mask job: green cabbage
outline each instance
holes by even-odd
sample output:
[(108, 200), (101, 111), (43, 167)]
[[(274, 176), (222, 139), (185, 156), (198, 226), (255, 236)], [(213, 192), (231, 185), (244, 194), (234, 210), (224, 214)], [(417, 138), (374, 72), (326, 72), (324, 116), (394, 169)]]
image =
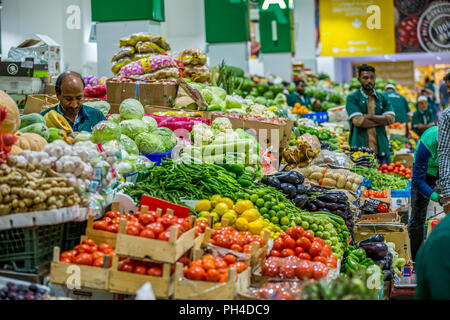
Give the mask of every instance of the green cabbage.
[(201, 93), (205, 101), (208, 105), (210, 104), (214, 97), (214, 95), (212, 91), (208, 88), (204, 88), (206, 89), (201, 90)]
[(75, 143), (83, 141), (90, 141), (92, 137), (92, 135), (91, 133), (86, 131), (83, 131), (79, 133), (75, 136)]
[(131, 155), (130, 154), (128, 161), (132, 161), (134, 163), (136, 170), (140, 172), (144, 172), (148, 170), (151, 166), (153, 162), (152, 162), (147, 158), (145, 156)]
[(242, 106), (240, 102), (235, 98), (231, 96), (227, 96), (225, 100), (227, 110), (228, 109), (240, 109)]
[(145, 116), (141, 119), (146, 123), (147, 123), (147, 131), (150, 132), (151, 132), (158, 128), (158, 126), (157, 122), (153, 117), (149, 116)]
[(152, 132), (152, 133), (157, 135), (160, 136), (162, 141), (164, 145), (164, 151), (163, 153), (169, 152), (171, 150), (176, 146), (177, 142), (177, 138), (175, 134), (169, 129), (164, 127), (161, 127)]
[(225, 90), (219, 87), (212, 86), (208, 89), (211, 90), (213, 94), (219, 98), (219, 99), (224, 100), (226, 99), (227, 94)]
[(119, 124), (116, 123), (111, 121), (101, 121), (93, 128), (92, 135), (92, 142), (96, 143), (100, 143), (105, 142), (112, 140), (119, 140), (121, 135), (121, 130)]
[(137, 100), (129, 98), (129, 99), (124, 100), (121, 104), (119, 108), (119, 112), (120, 112), (122, 118), (126, 120), (135, 119), (141, 120), (143, 117), (145, 112), (143, 107), (141, 103)]
[(140, 133), (135, 139), (135, 141), (139, 149), (140, 153), (145, 155), (152, 154), (160, 154), (164, 153), (165, 146), (160, 136), (157, 135), (152, 133)]
[(122, 119), (120, 114), (112, 114), (108, 119), (108, 121), (112, 121), (118, 123), (119, 123), (123, 120)]
[(134, 140), (127, 136), (123, 134), (122, 134), (120, 138), (120, 142), (126, 151), (130, 154), (134, 154), (138, 155), (139, 154), (139, 150)]
[(64, 140), (63, 130), (62, 129), (54, 128), (49, 128), (49, 137), (47, 141), (49, 143), (50, 143), (56, 140)]
[(134, 119), (132, 120), (125, 120), (120, 123), (121, 133), (133, 139), (139, 134), (148, 131), (148, 124), (145, 122), (141, 120)]
[(124, 160), (126, 161), (121, 161), (116, 167), (116, 169), (119, 173), (123, 175), (127, 175), (136, 171), (136, 168), (135, 163), (129, 160)]
[(111, 108), (111, 106), (107, 101), (101, 100), (103, 101), (97, 101), (87, 102), (83, 104), (98, 110), (102, 112), (105, 116), (108, 115)]

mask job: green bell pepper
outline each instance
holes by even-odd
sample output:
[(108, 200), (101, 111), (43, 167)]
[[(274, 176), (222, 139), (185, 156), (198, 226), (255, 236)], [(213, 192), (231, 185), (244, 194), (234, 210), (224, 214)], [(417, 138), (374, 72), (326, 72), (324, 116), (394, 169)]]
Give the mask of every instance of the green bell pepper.
[(351, 259), (347, 259), (345, 263), (346, 266), (346, 270), (350, 270), (351, 272), (355, 272), (359, 270), (359, 266), (358, 263)]
[(352, 252), (347, 258), (349, 260), (356, 261), (354, 262), (359, 263), (361, 261), (359, 257), (354, 253), (356, 252)]
[(352, 252), (354, 254), (358, 257), (360, 261), (364, 260), (366, 257), (366, 253), (364, 249), (359, 248)]

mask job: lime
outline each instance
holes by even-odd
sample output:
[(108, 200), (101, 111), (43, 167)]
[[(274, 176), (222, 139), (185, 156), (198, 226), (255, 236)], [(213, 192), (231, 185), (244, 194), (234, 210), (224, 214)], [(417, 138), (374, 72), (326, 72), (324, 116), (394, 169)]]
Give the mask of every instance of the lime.
[(281, 210), (279, 211), (278, 211), (277, 215), (281, 220), (281, 218), (286, 216), (286, 212)]
[(263, 217), (265, 219), (269, 219), (270, 221), (270, 217), (271, 218), (269, 214), (264, 214)]
[(290, 220), (288, 217), (282, 217), (280, 220), (281, 225), (285, 226), (289, 224)]
[(263, 207), (262, 207), (258, 209), (259, 211), (262, 215), (270, 213), (269, 212), (269, 210), (267, 208)]
[(285, 210), (286, 209), (286, 205), (284, 203), (280, 203), (279, 206), (280, 210)]
[(258, 196), (255, 194), (254, 194), (250, 196), (250, 201), (251, 201), (256, 204), (257, 199), (258, 201)]
[(314, 224), (310, 224), (312, 225), (310, 226), (313, 231), (317, 231), (318, 229), (318, 228), (317, 224), (313, 223)]
[(274, 216), (272, 216), (272, 218), (270, 220), (271, 222), (278, 225), (279, 224), (279, 220), (278, 217)]
[(330, 233), (328, 231), (324, 231), (323, 234), (323, 239), (325, 239), (325, 240), (330, 238)]
[(322, 226), (326, 226), (328, 223), (328, 221), (324, 219), (320, 221), (320, 223)]
[(319, 224), (318, 229), (320, 232), (324, 231), (324, 228), (321, 224), (320, 226)]
[(325, 243), (331, 245), (332, 245), (332, 241), (330, 240), (325, 240)]
[(272, 209), (277, 212), (280, 211), (280, 207), (276, 204), (272, 206)]
[(282, 227), (281, 225), (281, 229), (284, 231), (285, 231), (289, 228), (288, 227), (287, 225), (283, 225)]
[(263, 208), (265, 203), (263, 199), (259, 198), (258, 198), (255, 203), (257, 207), (261, 208), (262, 206)]
[(309, 223), (307, 221), (304, 221), (301, 223), (301, 227), (306, 230), (309, 229)]
[(264, 196), (263, 194), (263, 198), (265, 202), (269, 201), (270, 202), (272, 198), (270, 195), (265, 194)]
[(273, 217), (273, 216), (277, 216), (277, 214), (274, 210), (270, 210), (269, 213), (269, 215)]
[(323, 233), (320, 231), (319, 230), (316, 234), (317, 237), (322, 238), (323, 238)]
[(333, 230), (333, 225), (331, 223), (327, 223), (329, 224), (325, 225), (324, 229), (327, 231), (329, 231)]
[(271, 209), (272, 205), (273, 204), (269, 201), (266, 201), (264, 205), (265, 208), (270, 209)]
[(244, 196), (245, 200), (249, 200), (250, 199), (250, 195), (246, 193), (245, 194)]
[(259, 198), (263, 198), (266, 193), (265, 191), (261, 190), (257, 192), (257, 194)]

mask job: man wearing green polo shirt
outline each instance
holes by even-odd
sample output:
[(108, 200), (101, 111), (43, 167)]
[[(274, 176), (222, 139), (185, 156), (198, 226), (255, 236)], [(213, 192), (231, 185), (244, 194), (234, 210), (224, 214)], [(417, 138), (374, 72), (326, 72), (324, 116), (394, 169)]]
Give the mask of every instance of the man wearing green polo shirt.
[(44, 115), (52, 110), (55, 110), (59, 113), (64, 116), (72, 128), (74, 132), (79, 132), (83, 131), (92, 132), (93, 127), (99, 122), (106, 119), (102, 112), (94, 108), (83, 105), (84, 93), (85, 84), (80, 74), (73, 72), (65, 72), (58, 77), (55, 87), (56, 94), (60, 104), (54, 107), (48, 109), (40, 114)]
[(359, 147), (367, 147), (372, 148), (377, 155), (380, 164), (391, 163), (391, 156), (385, 126), (389, 125), (395, 122), (395, 114), (388, 99), (379, 92), (374, 90), (376, 76), (375, 69), (371, 66), (364, 64), (358, 68), (358, 79), (361, 84), (361, 88), (352, 93), (347, 97), (346, 110), (349, 116), (350, 130), (350, 134), (349, 138), (350, 146)]
[(296, 103), (298, 103), (309, 108), (311, 101), (310, 97), (306, 94), (305, 93), (306, 84), (304, 80), (297, 80), (299, 81), (295, 81), (296, 86), (296, 90), (291, 94), (290, 93), (287, 97), (287, 104), (292, 107), (294, 107)]
[[(384, 96), (388, 99), (392, 106), (395, 113), (395, 122), (405, 123), (408, 129), (408, 116), (413, 115), (409, 108), (408, 101), (401, 95), (397, 92), (395, 86), (389, 83), (385, 88)], [(408, 133), (407, 131), (406, 135), (407, 137)]]
[(436, 125), (431, 107), (428, 104), (428, 100), (426, 96), (421, 96), (418, 98), (418, 102), (416, 110), (413, 115), (412, 122), (412, 129), (420, 136), (429, 128)]

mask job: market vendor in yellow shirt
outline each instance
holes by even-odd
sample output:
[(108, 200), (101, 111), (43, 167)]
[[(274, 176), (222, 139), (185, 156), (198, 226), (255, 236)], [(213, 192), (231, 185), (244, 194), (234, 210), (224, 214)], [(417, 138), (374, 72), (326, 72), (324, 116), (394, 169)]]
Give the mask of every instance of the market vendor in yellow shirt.
[(350, 128), (349, 145), (356, 147), (368, 147), (374, 150), (377, 155), (380, 164), (387, 164), (391, 163), (391, 157), (388, 140), (385, 127), (395, 122), (395, 114), (391, 104), (387, 98), (379, 92), (374, 90), (376, 76), (375, 69), (371, 66), (364, 64), (358, 68), (358, 79), (361, 84), (361, 88), (348, 96), (346, 104), (346, 110), (349, 116)]

